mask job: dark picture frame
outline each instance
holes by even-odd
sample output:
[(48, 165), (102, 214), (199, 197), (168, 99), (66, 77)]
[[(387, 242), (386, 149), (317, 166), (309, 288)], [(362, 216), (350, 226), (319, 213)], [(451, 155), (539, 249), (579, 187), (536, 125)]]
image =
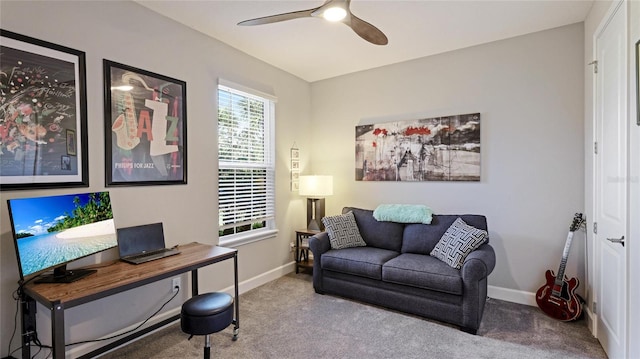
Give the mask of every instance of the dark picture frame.
[(104, 59), (105, 125), (105, 164), (106, 186), (134, 186), (187, 184), (187, 140), (186, 117), (186, 82), (166, 76)]
[[(87, 124), (86, 66), (85, 52), (27, 36), (0, 29), (0, 51), (2, 55), (0, 66), (0, 157), (0, 190), (84, 187), (89, 187)], [(69, 131), (73, 131), (75, 143), (71, 146), (67, 143)], [(63, 166), (62, 156), (68, 157)]]
[(640, 126), (640, 40), (638, 40), (635, 45), (636, 63), (636, 70), (635, 68), (636, 76), (636, 109), (637, 121), (637, 125)]

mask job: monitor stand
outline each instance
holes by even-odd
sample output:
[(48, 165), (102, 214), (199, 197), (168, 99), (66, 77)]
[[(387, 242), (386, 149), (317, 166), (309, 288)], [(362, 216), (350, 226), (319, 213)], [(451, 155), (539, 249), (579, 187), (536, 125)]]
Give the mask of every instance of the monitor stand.
[(97, 272), (97, 270), (87, 269), (79, 269), (67, 270), (66, 265), (55, 268), (53, 274), (42, 275), (33, 282), (38, 283), (70, 283), (80, 279)]

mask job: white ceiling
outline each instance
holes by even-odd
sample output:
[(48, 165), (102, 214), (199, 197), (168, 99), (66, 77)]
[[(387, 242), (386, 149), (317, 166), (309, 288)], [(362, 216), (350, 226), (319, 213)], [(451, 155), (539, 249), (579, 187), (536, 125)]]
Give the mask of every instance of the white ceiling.
[(348, 27), (340, 23), (330, 23), (318, 18), (305, 18), (258, 26), (237, 26), (238, 22), (253, 18), (318, 7), (323, 4), (323, 0), (276, 1), (272, 0), (222, 0), (179, 1), (135, 0), (140, 4), (305, 80), (311, 82), (422, 57), (584, 21), (594, 0), (504, 0), (500, 1), (468, 0), (433, 1), (429, 0), (398, 1), (390, 0), (352, 0), (351, 9), (356, 16), (374, 25), (384, 32), (390, 40), (387, 46), (373, 45), (360, 38)]

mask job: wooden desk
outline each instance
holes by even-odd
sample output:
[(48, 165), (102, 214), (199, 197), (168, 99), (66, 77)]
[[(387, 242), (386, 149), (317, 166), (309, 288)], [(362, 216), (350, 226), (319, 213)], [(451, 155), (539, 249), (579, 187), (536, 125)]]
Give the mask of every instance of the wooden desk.
[[(239, 302), (237, 250), (233, 249), (196, 243), (191, 243), (177, 247), (182, 252), (177, 255), (137, 265), (134, 265), (119, 261), (106, 267), (98, 268), (98, 272), (75, 282), (62, 284), (35, 284), (31, 282), (24, 286), (22, 306), (22, 358), (27, 359), (31, 357), (30, 343), (32, 338), (30, 331), (35, 327), (35, 300), (51, 310), (52, 353), (54, 359), (65, 359), (65, 335), (64, 312), (67, 309), (160, 280), (176, 276), (191, 271), (192, 287), (192, 295), (198, 295), (198, 269), (221, 261), (233, 258), (234, 262), (235, 309), (234, 328), (234, 341), (239, 333)], [(91, 358), (174, 321), (181, 317), (177, 314), (160, 322), (131, 334), (84, 355), (79, 358)]]

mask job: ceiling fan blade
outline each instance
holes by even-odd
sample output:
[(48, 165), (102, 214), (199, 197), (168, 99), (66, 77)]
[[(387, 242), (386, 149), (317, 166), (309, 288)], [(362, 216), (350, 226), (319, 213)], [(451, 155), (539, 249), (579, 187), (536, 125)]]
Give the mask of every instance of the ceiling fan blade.
[(371, 24), (359, 18), (351, 13), (350, 6), (351, 0), (325, 0), (324, 4), (316, 8), (262, 17), (243, 21), (238, 23), (238, 25), (245, 26), (249, 26), (266, 24), (308, 17), (325, 17), (325, 11), (329, 10), (334, 7), (338, 7), (344, 9), (348, 15), (343, 19), (337, 21), (341, 21), (348, 26), (362, 38), (373, 44), (380, 45), (384, 45), (388, 44), (388, 40), (385, 34), (380, 30)]
[(373, 25), (357, 17), (351, 13), (344, 21), (346, 25), (351, 27), (360, 37), (371, 43), (378, 45), (388, 45), (388, 39), (384, 33)]
[(304, 10), (274, 15), (268, 16), (247, 20), (238, 23), (238, 25), (245, 26), (249, 26), (266, 24), (284, 21), (307, 17), (311, 17), (313, 12), (318, 9), (316, 8), (312, 9)]

